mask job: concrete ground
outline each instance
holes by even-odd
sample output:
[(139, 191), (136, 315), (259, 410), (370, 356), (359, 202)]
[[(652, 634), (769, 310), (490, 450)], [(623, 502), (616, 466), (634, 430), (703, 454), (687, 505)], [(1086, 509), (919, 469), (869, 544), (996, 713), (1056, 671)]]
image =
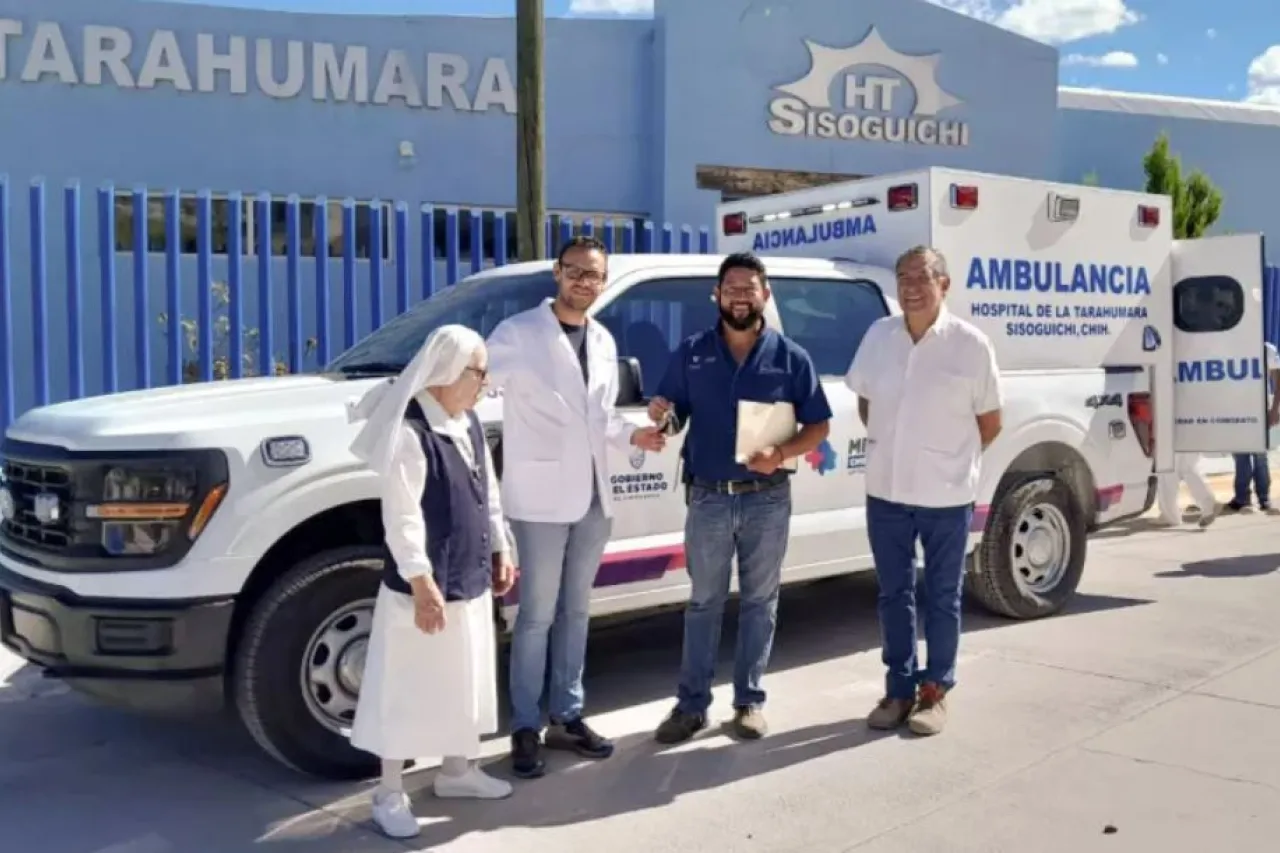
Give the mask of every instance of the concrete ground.
[[(808, 853), (1053, 853), (1274, 850), (1280, 821), (1280, 519), (1255, 514), (1223, 518), (1209, 529), (1155, 530), (1149, 518), (1095, 537), (1080, 594), (1069, 611), (1049, 620), (1016, 624), (970, 613), (948, 731), (931, 740), (869, 734), (862, 722), (881, 687), (873, 584), (865, 577), (834, 580), (786, 594), (769, 686), (772, 735), (759, 743), (737, 744), (717, 730), (682, 748), (662, 751), (648, 735), (669, 707), (679, 648), (679, 617), (668, 614), (594, 635), (588, 696), (599, 728), (619, 738), (618, 755), (597, 766), (557, 757), (552, 777), (520, 785), (505, 803), (436, 803), (424, 789), (414, 797), (425, 831), (413, 845), (382, 840), (368, 827), (367, 786), (322, 784), (298, 778), (262, 759), (234, 728), (147, 720), (93, 706), (0, 656), (0, 851), (55, 853), (240, 853), (273, 849), (341, 853), (434, 849), (454, 852), (604, 850), (610, 853), (804, 851)], [(431, 770), (410, 777), (416, 790), (428, 785)]]

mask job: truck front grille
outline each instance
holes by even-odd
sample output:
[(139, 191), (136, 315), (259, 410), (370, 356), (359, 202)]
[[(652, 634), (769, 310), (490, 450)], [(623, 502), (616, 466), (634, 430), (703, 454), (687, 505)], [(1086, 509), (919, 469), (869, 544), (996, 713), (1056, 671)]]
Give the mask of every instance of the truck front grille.
[(0, 534), (10, 541), (35, 547), (47, 551), (60, 551), (70, 547), (72, 535), (72, 485), (71, 472), (66, 468), (54, 465), (35, 464), (23, 461), (5, 460), (3, 466), (3, 485), (8, 490), (12, 503), (10, 511), (0, 524)]

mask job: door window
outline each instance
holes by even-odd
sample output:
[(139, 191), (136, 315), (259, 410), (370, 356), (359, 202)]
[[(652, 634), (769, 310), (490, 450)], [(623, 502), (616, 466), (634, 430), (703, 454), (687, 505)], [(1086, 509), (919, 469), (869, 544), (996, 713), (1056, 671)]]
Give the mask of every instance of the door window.
[(887, 314), (887, 308), (879, 289), (867, 280), (814, 279), (779, 277), (770, 279), (773, 297), (781, 319), (784, 333), (803, 347), (813, 360), (820, 376), (845, 376), (852, 362), (856, 351), (871, 324)]
[(634, 285), (594, 316), (614, 336), (619, 357), (635, 357), (641, 365), (643, 388), (646, 398), (653, 396), (676, 347), (686, 338), (713, 325), (718, 320), (718, 312), (713, 299), (714, 279), (710, 277), (683, 277), (651, 280)]

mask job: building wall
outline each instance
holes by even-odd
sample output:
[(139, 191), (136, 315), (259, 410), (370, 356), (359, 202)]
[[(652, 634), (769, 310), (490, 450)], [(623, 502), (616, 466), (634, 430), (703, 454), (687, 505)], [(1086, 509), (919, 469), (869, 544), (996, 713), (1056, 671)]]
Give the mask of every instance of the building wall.
[(1142, 161), (1161, 131), (1169, 135), (1171, 150), (1181, 158), (1184, 174), (1199, 168), (1221, 189), (1224, 200), (1221, 217), (1210, 233), (1260, 232), (1274, 236), (1267, 249), (1270, 262), (1280, 262), (1280, 170), (1273, 165), (1280, 150), (1280, 110), (1240, 104), (1085, 91), (1063, 90), (1058, 121), (1057, 179), (1078, 183), (1086, 174), (1095, 173), (1102, 186), (1140, 190), (1146, 185)]
[[(1057, 50), (918, 0), (848, 0), (772, 4), (752, 0), (657, 0), (656, 21), (662, 35), (657, 58), (666, 123), (661, 135), (661, 216), (671, 221), (704, 223), (711, 220), (718, 193), (697, 190), (695, 170), (699, 163), (866, 175), (934, 165), (998, 171), (1032, 177), (1053, 171), (1058, 64)], [(938, 55), (930, 60), (916, 60), (926, 70), (925, 81), (934, 82), (960, 102), (937, 113), (937, 119), (966, 125), (966, 145), (914, 144), (863, 139), (816, 138), (771, 132), (770, 104), (782, 94), (775, 88), (803, 78), (811, 69), (807, 40), (833, 49), (859, 44), (874, 29), (891, 51), (910, 57), (890, 57), (886, 63), (864, 50), (851, 62), (832, 67), (817, 90), (830, 98), (833, 112), (863, 117), (909, 116), (921, 95), (899, 69), (909, 66), (911, 56)], [(889, 104), (879, 99), (847, 105), (843, 83), (851, 74), (855, 85), (868, 83), (868, 76), (896, 84)], [(929, 79), (928, 63), (936, 65), (936, 77)]]
[[(7, 38), (7, 73), (0, 89), (0, 112), (40, 119), (7, 123), (0, 150), (9, 175), (168, 187), (285, 192), (507, 207), (514, 203), (514, 22), (509, 19), (294, 14), (124, 0), (0, 0), (0, 19), (22, 22), (23, 34)], [(566, 210), (646, 212), (646, 181), (634, 166), (648, 142), (651, 25), (643, 21), (550, 20), (547, 27), (548, 184), (551, 206)], [(103, 72), (101, 85), (86, 84), (95, 71), (85, 65), (85, 26), (110, 27), (132, 42), (125, 87)], [(69, 54), (65, 78), (50, 72), (34, 82), (22, 81), (23, 65), (43, 23), (53, 23)], [(319, 82), (314, 65), (330, 46), (341, 60), (359, 52), (367, 56), (367, 82), (340, 98)], [(138, 80), (157, 32), (172, 34), (190, 85)], [(201, 85), (200, 37), (210, 37), (214, 52), (228, 54), (231, 36), (243, 39), (244, 94), (233, 94), (231, 74), (210, 72)], [(411, 107), (378, 79), (390, 52), (398, 50), (426, 107)], [(292, 50), (301, 73), (285, 98), (265, 95), (257, 79), (262, 43), (268, 44), (277, 81), (288, 81)], [(468, 66), (460, 103), (441, 84), (447, 64)], [(412, 144), (415, 157), (400, 157), (401, 142)]]

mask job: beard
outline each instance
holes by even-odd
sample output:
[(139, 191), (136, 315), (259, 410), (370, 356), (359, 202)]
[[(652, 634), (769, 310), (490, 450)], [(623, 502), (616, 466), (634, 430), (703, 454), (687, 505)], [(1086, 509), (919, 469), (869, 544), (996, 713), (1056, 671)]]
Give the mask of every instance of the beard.
[(722, 322), (730, 328), (736, 331), (747, 331), (756, 327), (761, 321), (763, 315), (761, 310), (753, 306), (746, 306), (747, 311), (741, 315), (736, 314), (736, 306), (727, 308), (721, 304), (719, 311)]

